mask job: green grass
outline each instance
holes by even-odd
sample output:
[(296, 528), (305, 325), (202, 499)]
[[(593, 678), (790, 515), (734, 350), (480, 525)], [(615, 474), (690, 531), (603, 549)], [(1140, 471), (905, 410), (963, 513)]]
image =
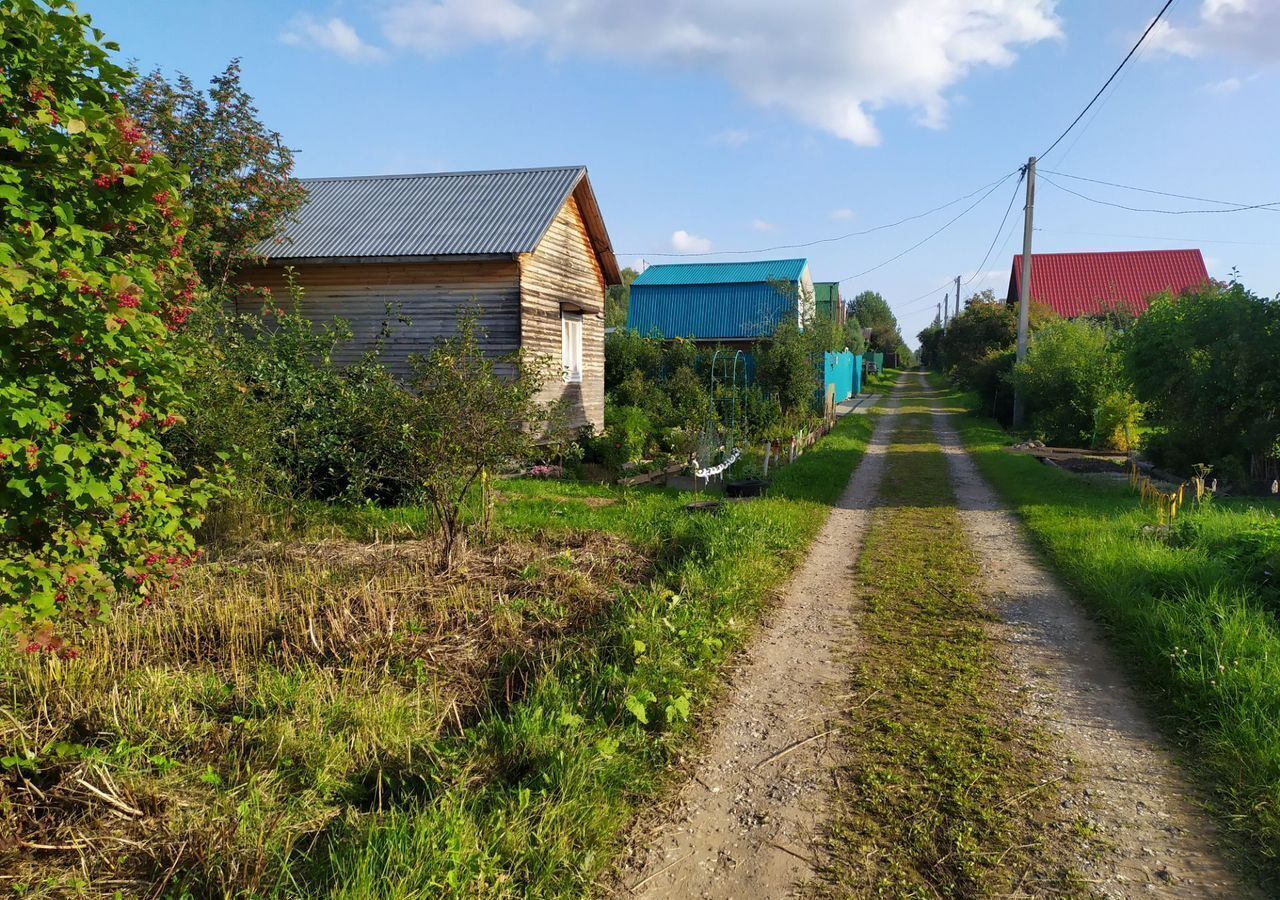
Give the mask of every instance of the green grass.
[[(493, 536), (449, 579), (432, 576), (421, 544), (364, 544), (372, 535), (410, 538), (425, 525), (421, 511), (364, 509), (327, 518), (318, 510), (297, 510), (262, 532), (279, 537), (294, 528), (331, 539), (305, 548), (280, 541), (194, 569), (186, 587), (150, 609), (123, 609), (109, 623), (66, 634), (81, 654), (66, 662), (0, 649), (0, 830), (55, 849), (0, 845), (0, 888), (35, 896), (147, 895), (158, 888), (172, 896), (351, 897), (577, 897), (597, 892), (637, 809), (653, 801), (673, 777), (673, 760), (692, 739), (729, 658), (747, 639), (774, 589), (789, 574), (820, 527), (866, 446), (873, 422), (852, 416), (774, 480), (768, 497), (711, 514), (686, 512), (690, 494), (523, 480), (501, 481)], [(82, 781), (142, 814), (120, 816)], [(107, 852), (76, 852), (86, 838)]]
[[(1008, 895), (1018, 888), (1035, 893), (1070, 894), (1078, 890), (1057, 849), (1072, 827), (1060, 811), (1041, 737), (1019, 722), (1007, 677), (987, 631), (994, 617), (980, 590), (980, 572), (957, 512), (945, 461), (925, 415), (904, 414), (888, 455), (880, 500), (857, 568), (862, 605), (849, 720), (843, 740), (848, 758), (840, 773), (837, 817), (829, 837), (829, 866), (820, 893), (838, 896), (959, 897)], [(904, 395), (904, 411), (913, 406), (909, 389)]]
[[(995, 423), (970, 413), (957, 419), (961, 433), (981, 472), (1021, 517), (1051, 563), (1104, 625), (1117, 653), (1144, 687), (1150, 711), (1185, 751), (1190, 770), (1212, 793), (1212, 804), (1221, 822), (1242, 848), (1248, 867), (1272, 889), (1280, 887), (1280, 626), (1275, 561), (1280, 558), (1280, 530), (1275, 502), (1243, 499), (1218, 500), (1198, 510), (1190, 504), (1168, 532), (1155, 528), (1154, 512), (1140, 508), (1137, 496), (1124, 485), (1102, 484), (1044, 466), (1033, 459), (1004, 452), (1010, 438)], [(950, 405), (972, 409), (973, 397), (952, 390)]]

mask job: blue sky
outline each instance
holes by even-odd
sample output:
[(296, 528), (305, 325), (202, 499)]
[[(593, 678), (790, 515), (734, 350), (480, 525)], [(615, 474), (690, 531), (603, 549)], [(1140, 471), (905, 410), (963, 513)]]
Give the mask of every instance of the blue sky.
[[(896, 221), (957, 199), (1013, 171), (1052, 142), (1091, 97), (1161, 5), (1153, 0), (756, 0), (359, 0), (195, 3), (187, 0), (84, 0), (80, 6), (144, 69), (182, 70), (201, 82), (237, 56), (264, 120), (298, 150), (298, 174), (308, 176), (586, 164), (622, 263), (675, 261), (664, 252), (750, 249), (815, 240)], [(1276, 154), (1280, 136), (1280, 4), (1273, 0), (1180, 0), (1086, 120), (1040, 165), (1045, 170), (1243, 204), (1280, 201)], [(869, 274), (851, 279), (921, 240), (982, 195), (900, 226), (809, 248), (759, 256), (808, 256), (815, 280), (842, 280), (846, 297), (867, 288), (880, 291), (896, 310), (908, 340), (933, 317), (943, 282), (956, 275), (1004, 294), (1011, 256), (1021, 245), (1020, 195), (988, 263), (978, 269), (1013, 193), (1014, 177), (935, 239)], [(1238, 268), (1245, 283), (1263, 294), (1280, 292), (1280, 212), (1262, 210), (1204, 215), (1168, 215), (1125, 211), (1079, 199), (1041, 180), (1036, 203), (1037, 251), (1200, 247), (1215, 277)], [(1210, 204), (1144, 194), (1049, 175), (1056, 183), (1104, 201), (1164, 209), (1211, 208)]]

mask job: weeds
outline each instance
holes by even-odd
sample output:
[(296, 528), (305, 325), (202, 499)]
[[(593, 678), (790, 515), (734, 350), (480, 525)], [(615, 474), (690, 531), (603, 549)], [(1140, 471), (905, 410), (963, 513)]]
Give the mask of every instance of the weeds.
[(163, 893), (295, 897), (576, 897), (593, 892), (636, 809), (662, 789), (728, 657), (743, 644), (774, 588), (791, 570), (845, 484), (871, 431), (866, 416), (850, 417), (775, 481), (768, 499), (729, 505), (719, 517), (692, 516), (683, 509), (689, 495), (517, 479), (500, 483), (492, 545), (471, 551), (449, 577), (432, 573), (427, 544), (366, 545), (338, 535), (411, 534), (424, 525), (422, 510), (359, 510), (329, 521), (303, 504), (266, 530), (282, 539), (292, 525), (328, 539), (303, 548), (285, 539), (193, 568), (190, 584), (162, 605), (118, 611), (113, 621), (73, 636), (82, 654), (68, 662), (1, 653), (0, 830), (18, 838), (0, 846), (0, 884), (38, 896)]

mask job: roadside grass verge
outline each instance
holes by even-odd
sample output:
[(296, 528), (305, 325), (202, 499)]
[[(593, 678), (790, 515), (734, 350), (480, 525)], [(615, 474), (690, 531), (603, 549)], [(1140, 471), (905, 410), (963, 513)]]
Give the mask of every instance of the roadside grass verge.
[[(1011, 439), (995, 423), (971, 413), (957, 418), (960, 433), (983, 475), (1022, 518), (1052, 564), (1107, 629), (1111, 643), (1145, 689), (1149, 709), (1186, 752), (1191, 771), (1210, 789), (1217, 817), (1243, 850), (1246, 866), (1272, 890), (1280, 888), (1280, 620), (1280, 567), (1280, 508), (1271, 500), (1219, 499), (1198, 509), (1189, 504), (1171, 529), (1161, 530), (1129, 489), (1082, 478), (1003, 451)], [(972, 409), (973, 398), (952, 389), (949, 405)], [(931, 375), (935, 387), (948, 389), (943, 378)]]
[(909, 393), (904, 399), (903, 416), (887, 458), (880, 498), (858, 566), (861, 644), (856, 657), (849, 722), (843, 742), (848, 759), (841, 769), (836, 817), (828, 838), (829, 866), (816, 892), (824, 895), (962, 897), (1078, 892), (1060, 852), (1073, 824), (1061, 817), (1042, 738), (1019, 720), (1003, 667), (987, 630), (995, 618), (980, 590), (979, 566), (964, 537), (944, 457), (925, 415), (913, 412)]
[[(501, 482), (493, 531), (447, 579), (431, 573), (421, 510), (299, 511), (264, 532), (276, 538), (195, 567), (184, 587), (148, 608), (120, 609), (109, 622), (64, 635), (80, 652), (70, 661), (0, 649), (0, 834), (0, 888), (33, 896), (155, 895), (297, 897), (577, 897), (596, 892), (637, 808), (661, 792), (728, 658), (745, 642), (773, 590), (794, 568), (860, 458), (873, 426), (868, 416), (851, 416), (775, 480), (766, 499), (727, 505), (719, 515), (686, 512), (687, 493), (520, 480)], [(286, 540), (292, 529), (324, 540)]]

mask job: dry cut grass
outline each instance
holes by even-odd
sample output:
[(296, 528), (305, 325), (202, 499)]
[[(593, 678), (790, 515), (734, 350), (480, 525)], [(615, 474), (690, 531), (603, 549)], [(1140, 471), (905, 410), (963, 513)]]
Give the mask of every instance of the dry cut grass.
[(193, 569), (185, 586), (152, 606), (119, 610), (112, 621), (66, 635), (80, 653), (73, 661), (0, 649), (0, 887), (53, 896), (157, 896), (176, 888), (212, 895), (280, 888), (282, 873), (306, 869), (301, 861), (334, 823), (351, 824), (405, 798), (420, 798), (490, 777), (497, 761), (451, 753), (449, 739), (477, 718), (517, 702), (528, 684), (606, 610), (620, 587), (644, 575), (648, 562), (620, 537), (585, 532), (548, 539), (510, 539), (474, 553), (449, 577), (433, 573), (431, 548), (423, 542), (363, 544), (336, 540), (304, 545), (264, 544)]

